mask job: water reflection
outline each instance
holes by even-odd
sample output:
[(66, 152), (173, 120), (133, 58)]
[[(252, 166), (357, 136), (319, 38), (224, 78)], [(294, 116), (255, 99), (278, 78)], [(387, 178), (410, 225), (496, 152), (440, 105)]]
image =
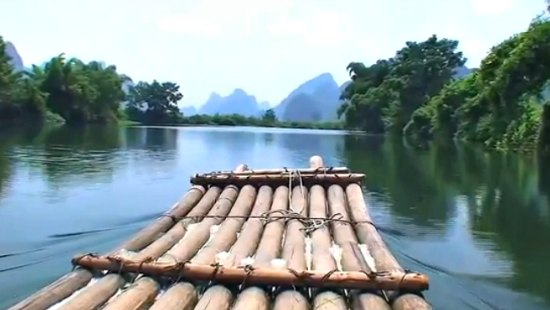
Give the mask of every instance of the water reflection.
[(68, 262), (74, 253), (85, 251), (105, 252), (136, 231), (148, 221), (162, 213), (188, 188), (189, 176), (195, 172), (230, 169), (241, 163), (254, 167), (304, 167), (312, 154), (322, 154), (327, 165), (346, 165), (354, 170), (366, 173), (367, 200), (374, 220), (383, 228), (382, 233), (391, 250), (405, 267), (427, 273), (432, 285), (426, 295), (436, 309), (546, 309), (550, 307), (550, 273), (545, 267), (550, 258), (550, 228), (549, 211), (550, 159), (499, 153), (486, 153), (475, 147), (454, 143), (422, 145), (374, 136), (350, 136), (339, 132), (254, 128), (87, 127), (0, 132), (0, 226), (9, 238), (0, 238), (0, 308), (15, 302), (69, 270)]
[[(467, 305), (482, 308), (492, 304), (498, 308), (507, 306), (507, 301), (530, 309), (535, 307), (536, 301), (484, 288), (482, 283), (491, 283), (509, 287), (519, 293), (524, 292), (533, 293), (543, 299), (550, 305), (550, 271), (545, 267), (550, 258), (550, 225), (548, 206), (548, 177), (550, 170), (547, 160), (514, 154), (485, 152), (473, 146), (452, 143), (431, 145), (427, 147), (412, 146), (399, 140), (368, 137), (346, 137), (345, 155), (351, 168), (367, 172), (367, 190), (380, 194), (368, 196), (375, 213), (386, 212), (390, 214), (386, 219), (393, 227), (405, 232), (406, 236), (393, 244), (395, 252), (403, 251), (401, 258), (414, 264), (422, 264), (431, 275), (442, 273), (466, 280), (476, 280), (470, 290), (476, 290), (478, 304), (469, 301)], [(433, 300), (444, 302), (441, 289), (434, 284), (429, 295)]]

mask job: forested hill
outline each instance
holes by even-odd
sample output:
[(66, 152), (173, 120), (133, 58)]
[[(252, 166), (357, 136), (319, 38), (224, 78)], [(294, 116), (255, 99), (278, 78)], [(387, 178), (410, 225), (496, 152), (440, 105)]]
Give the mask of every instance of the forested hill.
[[(287, 97), (273, 108), (278, 119), (284, 121), (307, 122), (332, 121), (337, 120), (337, 111), (342, 102), (339, 98), (343, 88), (337, 84), (330, 73), (323, 73), (303, 83), (289, 93)], [(214, 114), (225, 115), (238, 114), (244, 116), (259, 116), (272, 107), (267, 101), (259, 102), (256, 97), (247, 93), (241, 89), (235, 89), (232, 93), (227, 96), (223, 96), (215, 92), (212, 93), (204, 104), (198, 108), (190, 107), (182, 107), (181, 112), (185, 115), (190, 116), (196, 114), (216, 115)]]
[(514, 34), (508, 39), (492, 48), (478, 69), (460, 78), (454, 77), (456, 68), (463, 66), (467, 59), (458, 48), (459, 41), (433, 36), (422, 42), (408, 42), (390, 58), (380, 60), (369, 66), (354, 61), (347, 66), (353, 81), (342, 95), (347, 100), (340, 110), (347, 127), (377, 133), (391, 132), (426, 139), (440, 137), (445, 139), (456, 138), (480, 142), (490, 147), (531, 149), (539, 145), (547, 148), (550, 143), (549, 132), (550, 111), (547, 100), (542, 94), (548, 91), (550, 75), (550, 21), (543, 16), (534, 20), (523, 33)]

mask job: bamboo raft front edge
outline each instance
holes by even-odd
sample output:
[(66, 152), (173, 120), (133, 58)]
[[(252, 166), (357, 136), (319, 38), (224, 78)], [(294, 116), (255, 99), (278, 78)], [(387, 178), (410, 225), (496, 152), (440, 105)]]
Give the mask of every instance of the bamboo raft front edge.
[(346, 167), (325, 167), (320, 156), (311, 156), (309, 169), (272, 169), (250, 170), (244, 163), (232, 171), (219, 171), (193, 175), (190, 180), (191, 186), (183, 198), (162, 216), (115, 249), (105, 254), (87, 253), (76, 255), (71, 261), (75, 269), (9, 309), (49, 309), (215, 309), (299, 309), (432, 309), (421, 293), (429, 288), (429, 278), (425, 275), (402, 268), (386, 246), (368, 212), (361, 185), (366, 175), (352, 172)]

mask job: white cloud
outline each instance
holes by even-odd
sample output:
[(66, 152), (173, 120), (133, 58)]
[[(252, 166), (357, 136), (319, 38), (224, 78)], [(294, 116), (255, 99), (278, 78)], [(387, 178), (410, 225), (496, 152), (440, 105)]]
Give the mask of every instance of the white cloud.
[(471, 3), (475, 12), (480, 15), (496, 15), (505, 13), (509, 12), (515, 8), (517, 4), (518, 4), (516, 0), (471, 0)]
[(296, 18), (283, 17), (268, 25), (267, 30), (268, 34), (283, 37), (289, 37), (301, 40), (308, 45), (314, 47), (333, 47), (340, 46), (352, 38), (352, 28), (350, 22), (346, 19), (344, 15), (336, 12), (320, 9), (316, 9)]
[(304, 0), (235, 0), (231, 1), (223, 0), (201, 0), (182, 12), (177, 12), (163, 17), (158, 23), (158, 29), (164, 32), (178, 33), (216, 39), (229, 36), (233, 39), (238, 38), (245, 38), (258, 33), (263, 36), (274, 36), (284, 39), (299, 40), (309, 46), (321, 48), (338, 46), (351, 39), (353, 29), (345, 14), (338, 12), (338, 8), (330, 7), (314, 1)]
[(171, 14), (162, 18), (159, 22), (158, 26), (161, 31), (180, 33), (191, 35), (214, 37), (214, 38), (229, 34), (233, 36), (247, 36), (258, 30), (256, 25), (267, 15), (272, 15), (287, 11), (293, 6), (295, 0), (266, 0), (262, 1), (252, 0), (234, 0), (230, 1), (222, 0), (199, 0), (196, 4), (184, 12)]

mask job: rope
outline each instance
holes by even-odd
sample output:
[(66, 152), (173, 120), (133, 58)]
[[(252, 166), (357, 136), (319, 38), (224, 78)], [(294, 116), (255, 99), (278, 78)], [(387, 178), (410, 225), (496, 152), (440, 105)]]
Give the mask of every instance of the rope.
[[(344, 223), (352, 225), (363, 224), (368, 224), (372, 226), (378, 231), (378, 227), (371, 221), (366, 220), (362, 221), (354, 221), (350, 219), (344, 219), (342, 213), (336, 213), (328, 217), (310, 217), (302, 215), (301, 213), (290, 210), (280, 209), (282, 210), (275, 210), (267, 211), (259, 215), (209, 215), (187, 216), (180, 217), (180, 220), (186, 219), (190, 219), (197, 222), (205, 218), (228, 219), (258, 219), (262, 221), (264, 225), (277, 220), (284, 220), (286, 222), (290, 220), (298, 220), (305, 226), (300, 229), (309, 233), (328, 224), (328, 223), (335, 222)], [(173, 215), (163, 215), (164, 216), (170, 217)]]
[(300, 214), (304, 211), (304, 206), (298, 211), (295, 210), (293, 205), (292, 204), (292, 190), (293, 192), (292, 186), (294, 178), (294, 175), (297, 175), (299, 182), (299, 186), (301, 195), (305, 198), (303, 181), (302, 176), (300, 170), (297, 169), (289, 171), (289, 178), (288, 189), (289, 187), (288, 198), (289, 208), (294, 212)]

